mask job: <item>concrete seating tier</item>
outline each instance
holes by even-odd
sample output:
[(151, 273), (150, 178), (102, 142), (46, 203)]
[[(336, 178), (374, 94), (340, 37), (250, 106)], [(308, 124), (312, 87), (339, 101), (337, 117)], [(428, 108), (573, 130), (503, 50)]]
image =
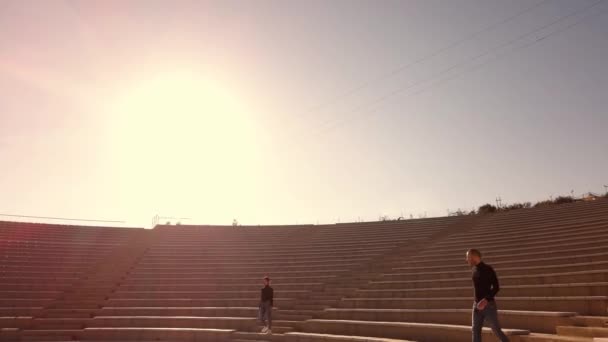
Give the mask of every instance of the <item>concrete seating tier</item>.
[[(485, 261), (497, 270), (502, 288), (497, 299), (501, 320), (511, 341), (542, 342), (556, 341), (587, 342), (608, 337), (608, 251), (608, 200), (520, 210), (488, 215), (329, 225), (273, 226), (262, 227), (178, 226), (158, 226), (153, 230), (82, 227), (0, 222), (0, 341), (113, 341), (290, 341), (297, 342), (350, 341), (397, 342), (470, 341), (472, 294), (470, 269), (464, 263), (464, 252), (471, 247), (482, 249)], [(256, 317), (261, 276), (270, 274), (276, 292), (273, 335), (261, 335)], [(483, 341), (496, 341), (489, 330), (485, 329)]]

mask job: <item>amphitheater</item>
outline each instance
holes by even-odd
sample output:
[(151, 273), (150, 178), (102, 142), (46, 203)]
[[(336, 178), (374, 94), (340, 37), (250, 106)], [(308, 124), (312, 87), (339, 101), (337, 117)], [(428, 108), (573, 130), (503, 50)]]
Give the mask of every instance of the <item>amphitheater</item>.
[[(470, 269), (465, 262), (465, 251), (472, 247), (482, 249), (487, 263), (494, 266), (502, 283), (498, 301), (502, 325), (512, 341), (608, 341), (608, 199), (482, 215), (327, 225), (218, 227), (214, 226), (157, 226), (151, 229), (96, 227), (0, 222), (1, 277), (0, 282), (0, 341), (279, 341), (299, 342), (352, 341), (471, 341), (472, 291)], [(262, 334), (256, 317), (262, 276), (272, 276), (275, 296), (273, 335)], [(488, 328), (484, 328), (484, 341), (497, 341)]]

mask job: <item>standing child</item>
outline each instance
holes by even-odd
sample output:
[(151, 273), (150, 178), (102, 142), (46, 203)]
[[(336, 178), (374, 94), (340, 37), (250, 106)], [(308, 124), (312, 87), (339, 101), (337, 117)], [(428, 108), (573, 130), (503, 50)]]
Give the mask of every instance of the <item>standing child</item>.
[(272, 322), (273, 293), (273, 289), (270, 285), (270, 279), (267, 275), (264, 279), (264, 288), (261, 289), (261, 295), (259, 308), (260, 312), (260, 319), (264, 325), (262, 332), (263, 333), (271, 334)]

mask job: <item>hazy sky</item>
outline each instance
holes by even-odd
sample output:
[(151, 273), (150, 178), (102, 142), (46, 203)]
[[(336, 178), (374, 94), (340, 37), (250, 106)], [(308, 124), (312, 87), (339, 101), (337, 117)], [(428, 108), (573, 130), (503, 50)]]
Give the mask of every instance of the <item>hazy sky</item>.
[(192, 223), (230, 224), (234, 217), (244, 224), (311, 223), (377, 219), (381, 215), (445, 215), (447, 209), (472, 208), (501, 196), (503, 202), (534, 201), (562, 194), (603, 191), (608, 179), (608, 1), (562, 0), (244, 1), (48, 1), (0, 0), (0, 213), (121, 220), (130, 225), (149, 225), (154, 215), (193, 217)]

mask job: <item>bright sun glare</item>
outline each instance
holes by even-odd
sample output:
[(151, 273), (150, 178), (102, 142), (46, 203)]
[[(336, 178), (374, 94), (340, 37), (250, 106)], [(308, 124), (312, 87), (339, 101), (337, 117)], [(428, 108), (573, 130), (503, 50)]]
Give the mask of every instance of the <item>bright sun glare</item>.
[[(247, 180), (242, 178), (243, 166), (255, 166), (256, 145), (254, 124), (244, 107), (229, 90), (199, 74), (188, 72), (161, 73), (138, 81), (131, 86), (112, 104), (111, 115), (114, 119), (110, 128), (111, 150), (122, 169), (125, 185), (141, 195), (149, 193), (151, 188), (155, 189), (154, 198), (165, 197), (171, 198), (175, 206), (187, 210), (187, 206), (198, 202), (204, 197), (214, 201), (233, 189), (242, 188)], [(153, 203), (141, 203), (143, 211)]]

